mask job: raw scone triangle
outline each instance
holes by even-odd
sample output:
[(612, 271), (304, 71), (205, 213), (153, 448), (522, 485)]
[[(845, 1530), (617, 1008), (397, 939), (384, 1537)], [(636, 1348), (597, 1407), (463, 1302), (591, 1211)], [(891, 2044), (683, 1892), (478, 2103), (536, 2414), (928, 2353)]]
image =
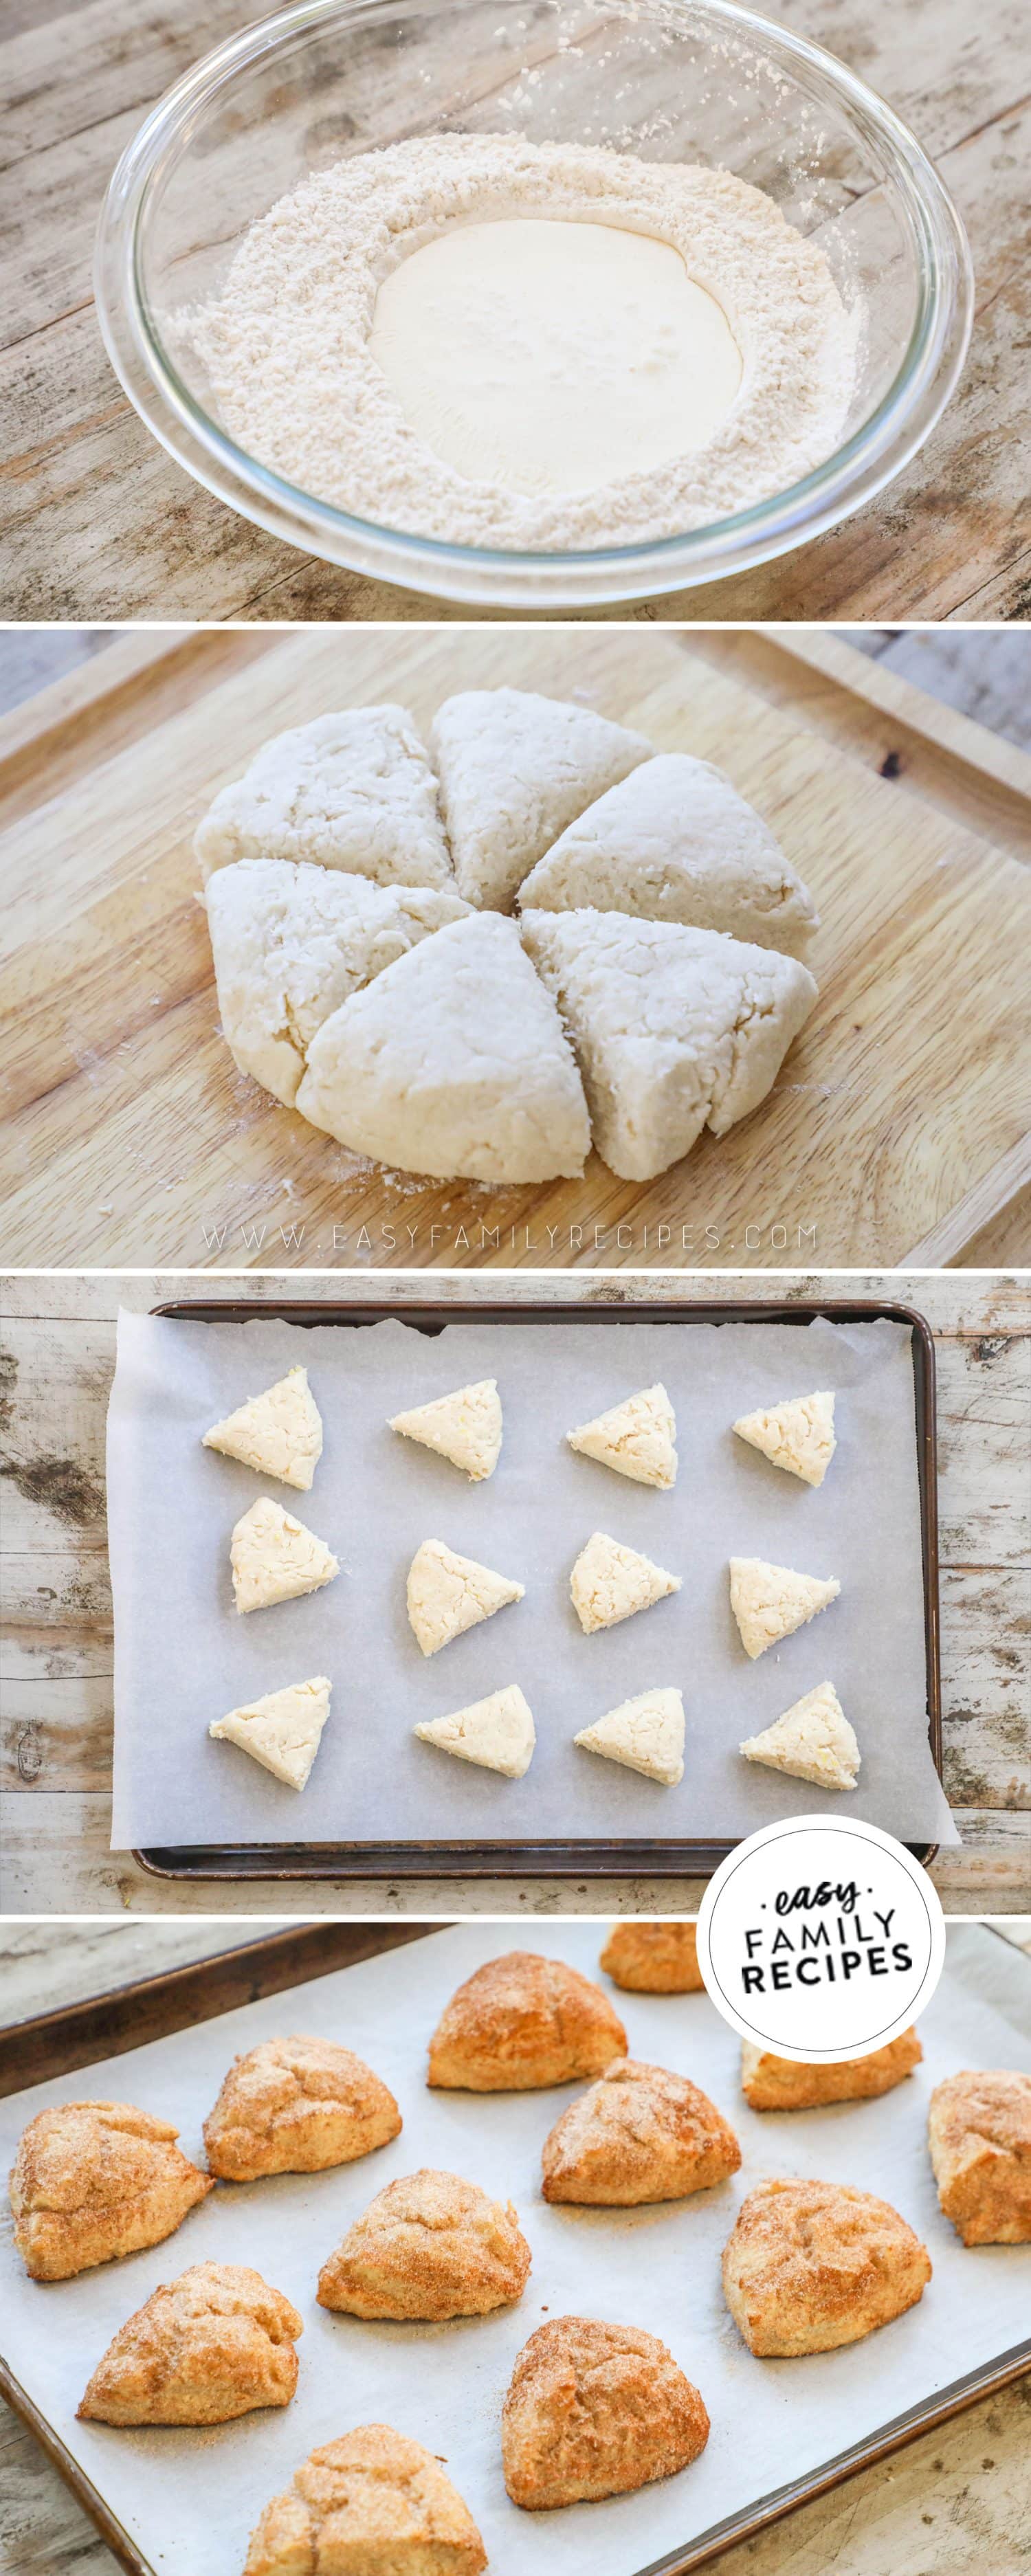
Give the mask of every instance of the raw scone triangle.
[(453, 878), (431, 765), (408, 712), (394, 702), (323, 715), (264, 743), (242, 779), (223, 788), (195, 834), (194, 848), (205, 879), (223, 866), (250, 859), (303, 862), (362, 875), (383, 884), (447, 885)]
[(549, 846), (575, 817), (640, 763), (652, 759), (652, 747), (644, 737), (577, 705), (506, 687), (462, 693), (443, 702), (430, 734), (439, 774), (441, 799), (460, 893), (475, 905), (508, 911), (523, 880)]
[(740, 1753), (747, 1759), (828, 1789), (851, 1790), (856, 1786), (861, 1758), (855, 1732), (845, 1717), (833, 1686), (828, 1681), (817, 1686), (762, 1732), (740, 1744)]
[(667, 1688), (648, 1691), (619, 1705), (575, 1736), (574, 1743), (665, 1785), (676, 1785), (683, 1776), (685, 1725), (682, 1696), (679, 1689)]
[(730, 1559), (730, 1601), (746, 1653), (752, 1660), (805, 1624), (838, 1597), (841, 1587), (838, 1580), (817, 1578), (753, 1558)]
[(531, 1763), (536, 1740), (532, 1713), (520, 1688), (512, 1684), (452, 1714), (415, 1725), (414, 1735), (458, 1758), (498, 1772), (509, 1778), (522, 1778)]
[(317, 2569), (369, 2570), (369, 2576), (482, 2576), (488, 2557), (472, 2517), (438, 2460), (418, 2443), (381, 2424), (369, 2424), (315, 2449), (295, 2473), (291, 2488), (268, 2503), (250, 2540), (244, 2576), (313, 2576)]
[(367, 878), (312, 864), (257, 859), (217, 870), (208, 883), (205, 899), (215, 970), (222, 1032), (239, 1069), (288, 1106), (293, 1104), (305, 1069), (306, 1052), (318, 1028), (352, 994), (415, 944), (468, 911), (452, 884), (419, 888), (377, 885)]
[(625, 1399), (593, 1420), (567, 1433), (569, 1446), (634, 1481), (669, 1490), (675, 1484), (677, 1469), (675, 1414), (665, 1386), (658, 1383)]
[(494, 1615), (501, 1608), (523, 1598), (526, 1587), (448, 1548), (444, 1541), (424, 1540), (412, 1561), (407, 1580), (407, 1602), (410, 1625), (423, 1654), (429, 1657), (465, 1631)]
[(390, 1418), (388, 1427), (449, 1460), (464, 1471), (471, 1481), (486, 1480), (494, 1471), (501, 1451), (503, 1430), (502, 1409), (495, 1379), (478, 1381)]
[[(805, 967), (790, 957), (710, 931), (589, 910), (548, 913), (532, 910), (523, 915), (523, 939), (569, 1030), (585, 1086), (595, 1147), (615, 1175), (633, 1181), (654, 1177), (689, 1152), (706, 1126), (719, 1137), (767, 1097), (789, 1047), (817, 1000), (817, 985)], [(461, 936), (463, 925), (441, 937)]]
[(210, 1724), (209, 1736), (236, 1744), (281, 1781), (299, 1790), (305, 1788), (329, 1713), (331, 1685), (327, 1677), (319, 1676), (294, 1684), (245, 1704)]
[(834, 1415), (835, 1397), (832, 1391), (817, 1391), (806, 1396), (785, 1400), (773, 1406), (755, 1411), (733, 1422), (734, 1433), (766, 1456), (777, 1467), (791, 1473), (815, 1487), (820, 1486), (835, 1450)]
[(517, 924), (488, 911), (451, 924), (403, 955), (333, 1013), (314, 1036), (296, 1104), (303, 1115), (352, 1150), (389, 1166), (434, 1176), (500, 1182), (531, 1182), (581, 1174), (590, 1143), (587, 1110), (577, 1065), (558, 1012), (523, 949)]
[(658, 754), (612, 788), (564, 831), (521, 888), (521, 905), (549, 911), (589, 907), (707, 929), (799, 956), (818, 922), (810, 896), (764, 821), (716, 766), (685, 754)]
[(618, 1542), (606, 1533), (595, 1532), (577, 1557), (570, 1579), (570, 1594), (585, 1635), (615, 1624), (681, 1589), (681, 1578), (666, 1571), (642, 1554)]
[(262, 1393), (251, 1398), (204, 1434), (202, 1444), (239, 1461), (258, 1472), (301, 1490), (309, 1491), (323, 1446), (323, 1427), (318, 1408), (310, 1391), (306, 1369), (298, 1364)]
[(261, 1496), (235, 1525), (231, 1538), (230, 1555), (236, 1609), (241, 1614), (309, 1594), (334, 1578), (339, 1571), (338, 1561), (321, 1539), (271, 1498)]

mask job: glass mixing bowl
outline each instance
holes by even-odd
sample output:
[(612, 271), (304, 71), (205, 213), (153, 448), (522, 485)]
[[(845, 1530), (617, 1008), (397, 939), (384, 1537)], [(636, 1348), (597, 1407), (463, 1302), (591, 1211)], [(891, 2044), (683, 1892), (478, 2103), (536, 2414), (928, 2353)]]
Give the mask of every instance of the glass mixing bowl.
[[(96, 298), (107, 349), (128, 395), (159, 441), (200, 482), (241, 514), (294, 545), (366, 575), (472, 605), (549, 611), (652, 596), (737, 572), (797, 547), (858, 509), (900, 472), (926, 438), (956, 385), (969, 339), (974, 285), (965, 234), (948, 194), (914, 137), (876, 95), (822, 49), (724, 0), (468, 0), (299, 0), (211, 52), (157, 103), (117, 165), (102, 213), (96, 255)], [(443, 132), (520, 132), (532, 141), (603, 145), (651, 160), (693, 161), (726, 168), (766, 190), (796, 227), (817, 235), (847, 305), (861, 308), (861, 355), (844, 439), (821, 466), (781, 494), (675, 538), (587, 552), (515, 552), (444, 543), (352, 516), (304, 492), (245, 452), (226, 431), (198, 362), (170, 354), (175, 311), (218, 292), (239, 238), (284, 192), (327, 163), (407, 136)]]

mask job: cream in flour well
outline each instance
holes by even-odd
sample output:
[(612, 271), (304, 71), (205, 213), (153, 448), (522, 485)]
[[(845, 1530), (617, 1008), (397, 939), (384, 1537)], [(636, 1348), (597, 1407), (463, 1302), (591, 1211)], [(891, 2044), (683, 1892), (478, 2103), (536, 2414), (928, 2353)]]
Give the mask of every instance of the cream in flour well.
[(643, 542), (677, 534), (781, 491), (827, 457), (844, 431), (854, 378), (857, 320), (845, 308), (823, 252), (788, 223), (768, 196), (725, 171), (638, 159), (601, 147), (532, 144), (519, 136), (444, 135), (413, 139), (343, 161), (306, 180), (252, 225), (233, 256), (220, 295), (177, 319), (175, 338), (203, 366), (217, 413), (232, 437), (258, 460), (317, 498), (379, 524), (456, 543), (551, 551)]

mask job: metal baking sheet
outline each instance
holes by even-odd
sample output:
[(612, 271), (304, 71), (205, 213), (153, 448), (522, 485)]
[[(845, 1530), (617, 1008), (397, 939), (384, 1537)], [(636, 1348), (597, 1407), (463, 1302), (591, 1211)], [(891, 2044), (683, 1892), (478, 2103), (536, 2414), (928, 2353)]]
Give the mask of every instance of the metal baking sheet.
[[(820, 1804), (812, 1787), (741, 1763), (736, 1744), (829, 1673), (858, 1727), (865, 1767), (853, 1806), (919, 1850), (957, 1838), (939, 1780), (933, 1353), (925, 1325), (909, 1309), (817, 1304), (807, 1307), (609, 1311), (503, 1308), (483, 1317), (445, 1306), (388, 1319), (359, 1310), (287, 1307), (277, 1321), (245, 1307), (186, 1306), (125, 1322), (109, 1430), (109, 1514), (116, 1609), (115, 1843), (169, 1874), (503, 1873), (505, 1869), (711, 1869), (732, 1840), (772, 1817)], [(300, 1354), (308, 1361), (327, 1419), (327, 1449), (302, 1514), (337, 1547), (346, 1572), (319, 1596), (240, 1622), (231, 1608), (226, 1550), (232, 1521), (261, 1488), (248, 1471), (200, 1449), (205, 1423)], [(304, 1801), (206, 1737), (206, 1716), (305, 1670), (338, 1673), (347, 1673)], [(403, 1578), (415, 1545), (433, 1534), (527, 1579), (528, 1601), (425, 1661), (410, 1637)], [(677, 1403), (683, 1466), (674, 1495), (656, 1495), (571, 1454), (557, 1430), (661, 1372)], [(506, 1441), (497, 1475), (481, 1488), (384, 1429), (387, 1411), (485, 1372), (499, 1375), (506, 1400)], [(736, 1549), (843, 1574), (843, 1596), (829, 1615), (749, 1666), (727, 1605), (726, 1555)], [(574, 1749), (576, 1726), (656, 1678), (681, 1680), (689, 1719), (685, 1781), (671, 1793)], [(604, 1636), (583, 1640), (568, 1602), (568, 1570), (578, 1545), (601, 1525), (685, 1574), (681, 1595)], [(524, 1782), (508, 1783), (418, 1745), (411, 1725), (518, 1677), (538, 1717), (538, 1752)], [(771, 1469), (728, 1431), (733, 1412), (801, 1383), (838, 1386), (839, 1456), (819, 1494)]]
[[(350, 2168), (218, 2190), (166, 2244), (68, 2283), (42, 2287), (24, 2278), (7, 2223), (0, 2237), (2, 2387), (31, 2423), (134, 2576), (239, 2576), (252, 2523), (312, 2446), (366, 2420), (386, 2420), (443, 2454), (483, 2533), (495, 2576), (681, 2576), (1031, 2365), (1031, 2246), (964, 2249), (938, 2209), (926, 2148), (926, 2107), (933, 2084), (961, 2065), (1031, 2066), (1031, 1962), (983, 1926), (950, 1925), (943, 1982), (920, 2027), (926, 2057), (914, 2076), (882, 2100), (784, 2116), (751, 2114), (738, 2092), (738, 2043), (704, 1995), (656, 1998), (614, 1993), (634, 2055), (689, 2072), (729, 2114), (742, 2141), (743, 2170), (731, 2183), (687, 2201), (624, 2212), (551, 2208), (539, 2198), (539, 2147), (571, 2090), (487, 2097), (432, 2093), (424, 2086), (425, 2043), (456, 1982), (526, 1933), (498, 1923), (435, 1932), (396, 1953), (350, 1966), (255, 2003), (12, 2097), (0, 2108), (0, 2154), (9, 2159), (24, 2121), (51, 2102), (114, 2094), (177, 2120), (187, 2152), (200, 2152), (200, 2123), (233, 2053), (290, 2026), (345, 2039), (376, 2066), (398, 2096), (406, 2126), (390, 2147)], [(504, 2494), (499, 2447), (499, 2409), (515, 2357), (537, 2323), (567, 2311), (636, 2324), (660, 2335), (705, 2396), (713, 2431), (704, 2457), (682, 2475), (623, 2498), (544, 2515), (520, 2515)], [(794, 2173), (850, 2183), (888, 2197), (927, 2242), (935, 2271), (919, 2306), (857, 2346), (794, 2362), (761, 2363), (747, 2352), (721, 2303), (718, 2258), (743, 2193), (763, 2175)], [(249, 2262), (296, 2302), (305, 2320), (298, 2393), (290, 2408), (207, 2431), (120, 2431), (75, 2422), (74, 2405), (111, 2332), (163, 2279), (206, 2259)], [(535, 2261), (522, 2301), (492, 2317), (439, 2327), (378, 2326), (324, 2313), (313, 2303), (317, 2266), (376, 2190), (422, 2162), (441, 2164), (514, 2201)], [(600, 1926), (554, 1924), (531, 1946), (596, 1975)]]

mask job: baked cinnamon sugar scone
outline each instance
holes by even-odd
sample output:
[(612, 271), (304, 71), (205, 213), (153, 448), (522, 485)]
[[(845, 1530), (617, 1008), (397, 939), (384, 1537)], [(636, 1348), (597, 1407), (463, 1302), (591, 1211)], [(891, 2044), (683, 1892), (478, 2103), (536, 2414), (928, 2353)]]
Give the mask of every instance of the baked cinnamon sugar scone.
[(630, 1920), (613, 1925), (600, 1955), (600, 1965), (621, 1989), (650, 1993), (678, 1993), (705, 1990), (697, 1959), (697, 1927), (693, 1921), (649, 1922)]
[(361, 2158), (400, 2134), (402, 2118), (394, 2097), (372, 2070), (350, 2050), (325, 2039), (294, 2036), (265, 2042), (234, 2060), (203, 2130), (211, 2172), (224, 2179), (244, 2182), (280, 2172), (316, 2172)]
[(38, 2113), (22, 2135), (9, 2181), (15, 2243), (32, 2278), (44, 2281), (63, 2279), (161, 2242), (176, 2230), (188, 2212), (213, 2189), (213, 2182), (183, 2155), (176, 2144), (177, 2128), (128, 2104), (99, 2101), (68, 2104)]
[(372, 2319), (444, 2321), (458, 2316), (483, 2315), (520, 2297), (531, 2268), (531, 2254), (511, 2204), (492, 2201), (480, 2188), (451, 2173), (425, 2168), (384, 2187), (319, 2272), (318, 2300), (324, 2307)]
[(287, 2299), (248, 2267), (208, 2264), (194, 2265), (170, 2284), (160, 2286), (116, 2334), (90, 2380), (77, 2411), (80, 2418), (126, 2427), (149, 2425), (201, 2426), (226, 2422), (256, 2409), (285, 2406), (294, 2395), (299, 2368), (293, 2342), (303, 2332), (303, 2321)]
[(502, 2446), (505, 2481), (512, 2502), (528, 2510), (545, 2510), (631, 2491), (679, 2472), (702, 2453), (711, 2427), (700, 2395), (656, 2337), (638, 2329), (564, 2316), (537, 2329), (518, 2356), (502, 2412)]
[(290, 2490), (269, 2502), (252, 2536), (243, 2576), (482, 2576), (488, 2555), (472, 2518), (437, 2458), (416, 2442), (383, 2425), (371, 2423), (314, 2450), (295, 2474)]
[(888, 2203), (851, 2187), (814, 2181), (771, 2181), (762, 2184), (746, 2198), (723, 2254), (723, 2284), (727, 2305), (746, 2343), (758, 2357), (788, 2357), (828, 2350), (857, 2341), (917, 2304), (933, 2270), (926, 2250), (911, 2228)]
[(707, 2095), (687, 2079), (669, 2070), (627, 2059), (616, 2061), (601, 2079), (559, 2116), (542, 2149), (543, 2197), (550, 2202), (623, 2206), (685, 2197), (723, 2181), (741, 2166), (741, 2152), (733, 2131)]
[(428, 2085), (485, 2092), (542, 2088), (603, 2072), (615, 2056), (627, 2053), (625, 2028), (602, 1992), (578, 1971), (533, 1952), (513, 1951), (488, 1962), (459, 1986), (446, 2008), (430, 2043)]
[(1031, 2074), (1007, 2070), (961, 2071), (935, 2087), (929, 2107), (929, 2145), (941, 2207), (967, 2245), (1031, 2242)]
[(922, 2045), (912, 2027), (885, 2046), (860, 2059), (816, 2065), (799, 2063), (761, 2050), (751, 2043), (742, 2042), (741, 2081), (745, 2097), (754, 2110), (793, 2110), (882, 2096), (904, 2080), (923, 2059)]

